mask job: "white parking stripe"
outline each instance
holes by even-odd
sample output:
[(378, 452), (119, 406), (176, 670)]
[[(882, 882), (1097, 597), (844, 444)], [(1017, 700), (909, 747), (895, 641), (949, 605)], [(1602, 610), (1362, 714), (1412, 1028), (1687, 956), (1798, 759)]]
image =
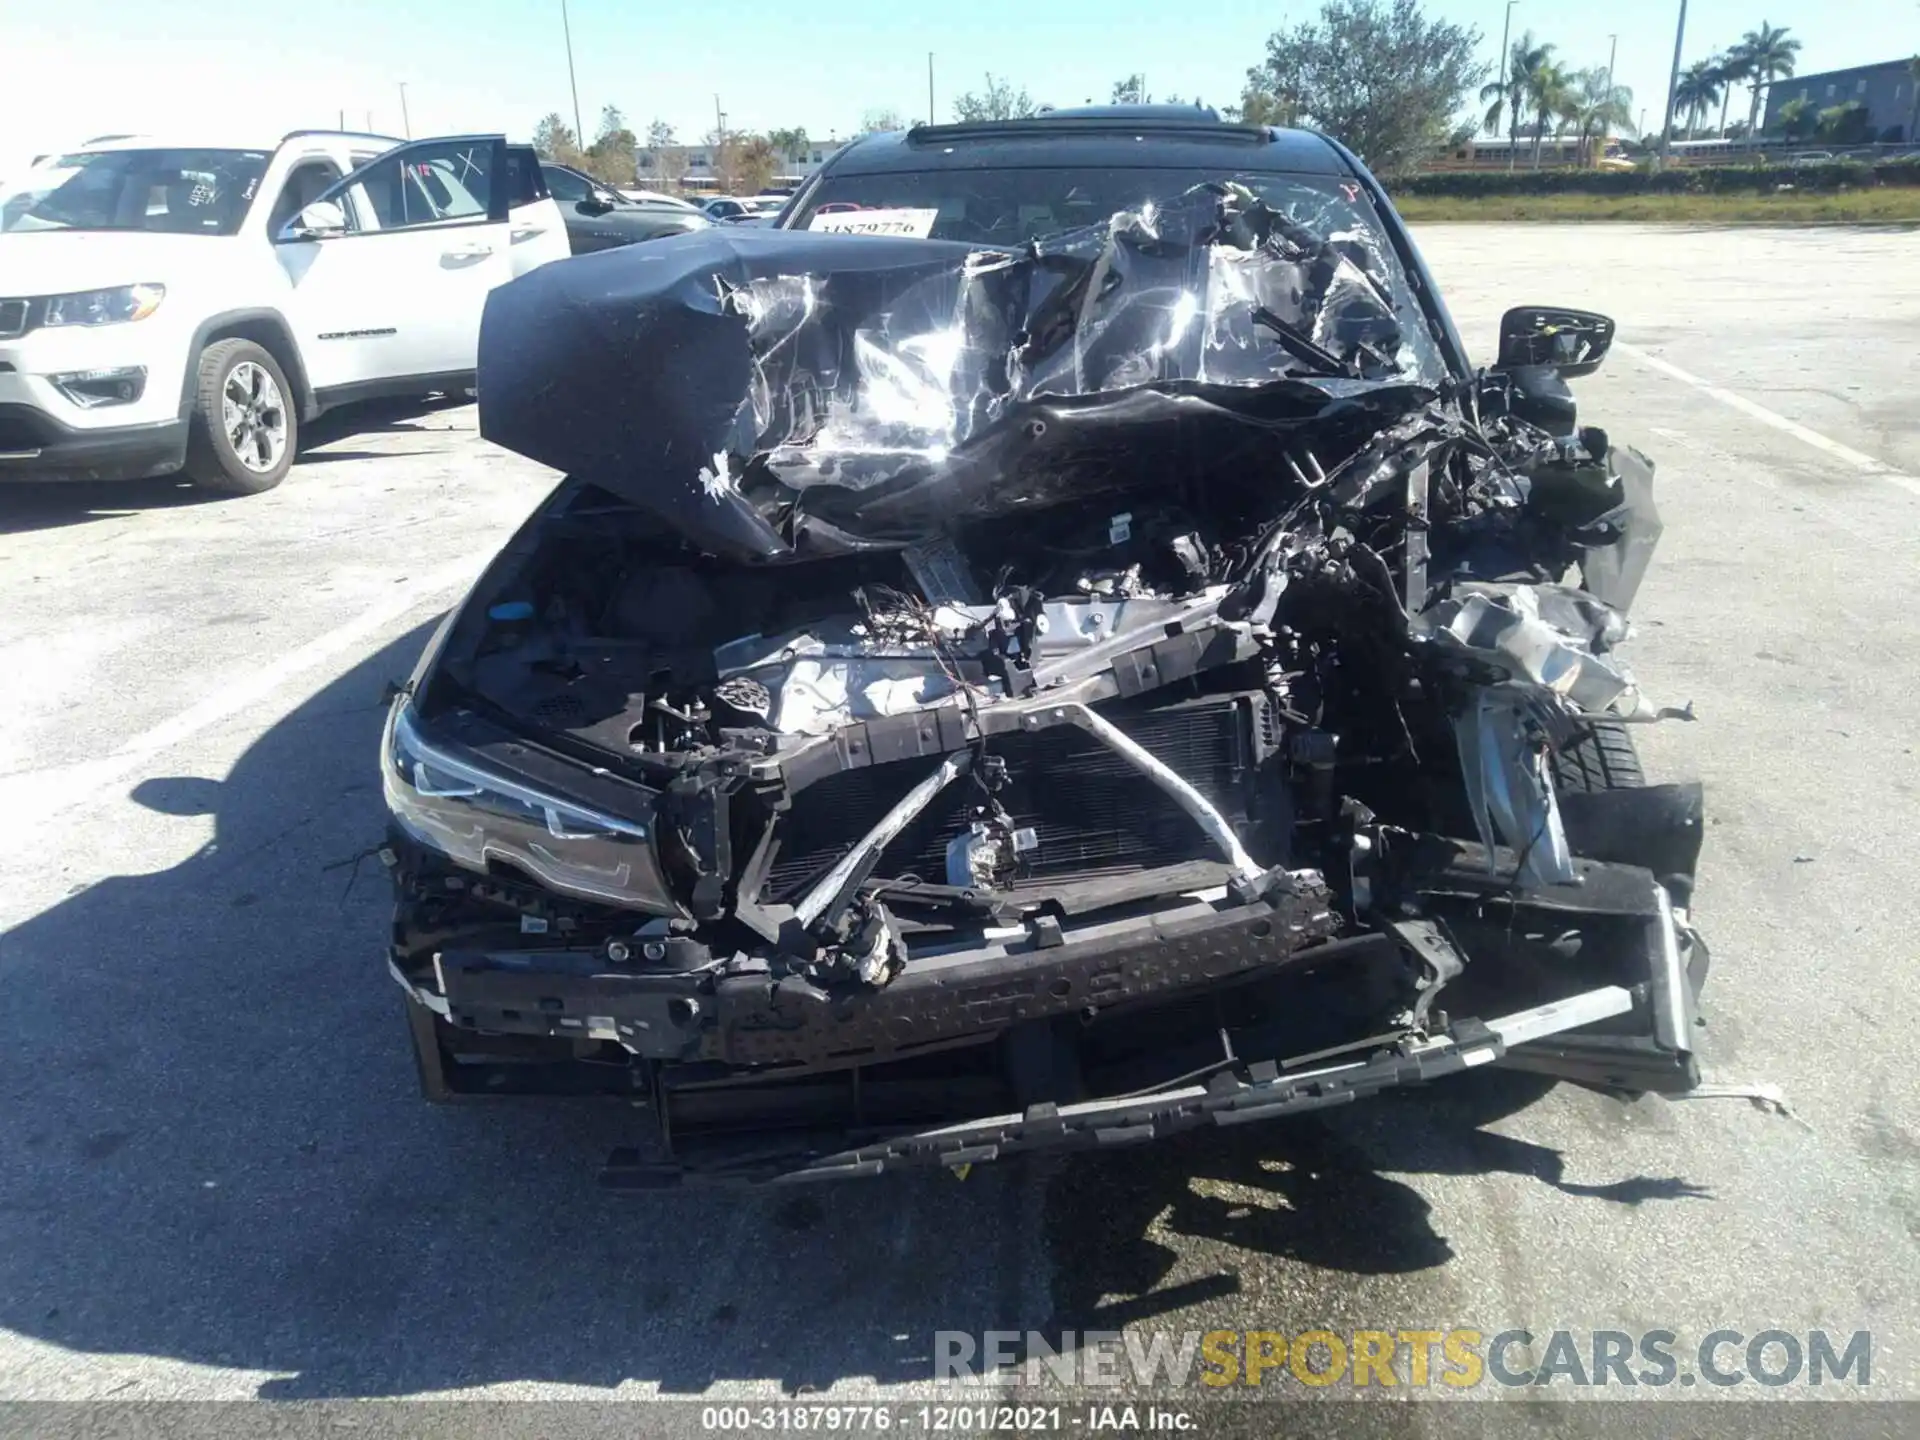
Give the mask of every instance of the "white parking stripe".
[(1743, 396), (1702, 379), (1662, 358), (1650, 354), (1636, 346), (1616, 340), (1612, 348), (1655, 370), (1698, 390), (1719, 402), (1844, 462), (1865, 474), (1873, 476), (1916, 496), (1920, 496), (1920, 480), (1769, 409)]
[[(23, 844), (36, 841), (40, 823), (133, 777), (150, 761), (193, 736), (245, 712), (301, 676), (350, 651), (430, 603), (451, 600), (477, 577), (490, 555), (449, 564), (395, 586), (392, 594), (375, 606), (225, 686), (194, 705), (135, 736), (111, 754), (66, 765), (23, 772), (0, 779), (0, 810), (14, 821), (8, 832)], [(16, 848), (0, 840), (0, 854)]]

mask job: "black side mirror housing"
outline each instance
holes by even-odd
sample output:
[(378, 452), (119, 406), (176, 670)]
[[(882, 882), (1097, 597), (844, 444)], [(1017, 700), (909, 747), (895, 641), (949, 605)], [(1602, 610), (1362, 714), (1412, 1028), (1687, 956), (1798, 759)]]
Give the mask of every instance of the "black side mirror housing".
[(1548, 367), (1565, 379), (1589, 374), (1598, 369), (1614, 340), (1615, 324), (1607, 315), (1558, 307), (1524, 306), (1508, 310), (1502, 318), (1496, 370), (1511, 372), (1527, 367)]
[(1548, 365), (1521, 365), (1506, 372), (1511, 386), (1508, 401), (1508, 412), (1557, 437), (1575, 434), (1577, 420), (1577, 404), (1560, 371)]

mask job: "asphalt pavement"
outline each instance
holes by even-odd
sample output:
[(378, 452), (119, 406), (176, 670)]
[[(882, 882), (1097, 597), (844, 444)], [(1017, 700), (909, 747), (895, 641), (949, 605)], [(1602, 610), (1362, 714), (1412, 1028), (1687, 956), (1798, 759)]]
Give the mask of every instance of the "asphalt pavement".
[(1872, 1332), (1872, 1395), (1920, 1398), (1920, 1075), (1905, 1048), (1920, 1027), (1913, 924), (1920, 646), (1910, 600), (1920, 556), (1920, 234), (1869, 230), (1699, 230), (1595, 226), (1429, 226), (1418, 235), (1472, 349), (1486, 356), (1507, 303), (1591, 305), (1620, 321), (1617, 353), (1578, 388), (1584, 417), (1654, 455), (1667, 533), (1638, 603), (1631, 662), (1658, 702), (1695, 705), (1698, 721), (1649, 728), (1641, 747), (1656, 777), (1705, 779), (1711, 820), (1694, 912), (1715, 953), (1700, 1043), (1710, 1081), (1776, 1087), (1785, 1107), (1739, 1098), (1630, 1102), (1496, 1072), (1306, 1120), (1109, 1155), (767, 1194), (601, 1195), (592, 1171), (627, 1126), (619, 1109), (430, 1109), (416, 1097), (397, 993), (380, 964), (386, 904), (375, 749), (385, 685), (404, 677), (432, 622), (555, 478), (478, 440), (471, 408), (363, 411), (331, 420), (280, 490), (252, 499), (206, 499), (168, 483), (0, 491), (0, 1400), (478, 1395), (495, 1398), (927, 1393), (936, 1331), (1280, 1329), (1674, 1330), (1686, 1346), (1714, 1329)]

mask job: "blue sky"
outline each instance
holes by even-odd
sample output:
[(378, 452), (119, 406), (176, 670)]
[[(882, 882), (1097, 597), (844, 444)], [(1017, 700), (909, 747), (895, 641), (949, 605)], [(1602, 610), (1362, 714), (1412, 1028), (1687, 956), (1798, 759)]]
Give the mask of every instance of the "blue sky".
[[(0, 89), (0, 178), (30, 154), (115, 130), (229, 132), (237, 122), (271, 138), (294, 126), (347, 123), (399, 133), (403, 81), (414, 135), (496, 129), (524, 137), (546, 111), (572, 111), (558, 0), (310, 0), (298, 6), (236, 9), (233, 2), (122, 0), (0, 0), (0, 47), (9, 80)], [(659, 116), (693, 139), (712, 126), (717, 91), (731, 126), (753, 129), (799, 123), (815, 136), (851, 133), (871, 107), (925, 116), (928, 50), (935, 53), (936, 102), (942, 120), (956, 91), (979, 87), (988, 69), (1027, 86), (1036, 98), (1062, 104), (1105, 98), (1115, 79), (1143, 70), (1153, 91), (1230, 103), (1270, 32), (1316, 10), (1317, 4), (1150, 0), (972, 0), (942, 5), (881, 0), (736, 0), (724, 5), (633, 4), (631, 0), (568, 0), (581, 110), (590, 129), (602, 104), (619, 104), (637, 131)], [(1803, 73), (1894, 57), (1920, 50), (1920, 5), (1913, 0), (1757, 5), (1744, 0), (1693, 0), (1685, 56), (1708, 55), (1767, 18), (1801, 37)], [(1674, 0), (1618, 0), (1603, 6), (1523, 1), (1513, 9), (1514, 34), (1530, 27), (1575, 65), (1605, 65), (1611, 32), (1620, 35), (1616, 74), (1656, 126), (1664, 98), (1676, 10)], [(1429, 9), (1480, 29), (1489, 62), (1499, 46), (1504, 0), (1432, 0)]]

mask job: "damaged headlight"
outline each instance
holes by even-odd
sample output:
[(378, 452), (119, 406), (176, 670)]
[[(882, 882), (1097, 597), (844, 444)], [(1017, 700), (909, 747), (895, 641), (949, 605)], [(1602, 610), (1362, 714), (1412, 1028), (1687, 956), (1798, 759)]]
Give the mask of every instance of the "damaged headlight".
[(395, 820), (414, 840), (460, 865), (485, 873), (495, 862), (520, 871), (558, 891), (589, 899), (665, 913), (675, 912), (657, 866), (649, 827), (543, 791), (495, 772), (462, 748), (426, 739), (409, 699), (401, 697), (391, 710), (381, 751), (385, 801)]

